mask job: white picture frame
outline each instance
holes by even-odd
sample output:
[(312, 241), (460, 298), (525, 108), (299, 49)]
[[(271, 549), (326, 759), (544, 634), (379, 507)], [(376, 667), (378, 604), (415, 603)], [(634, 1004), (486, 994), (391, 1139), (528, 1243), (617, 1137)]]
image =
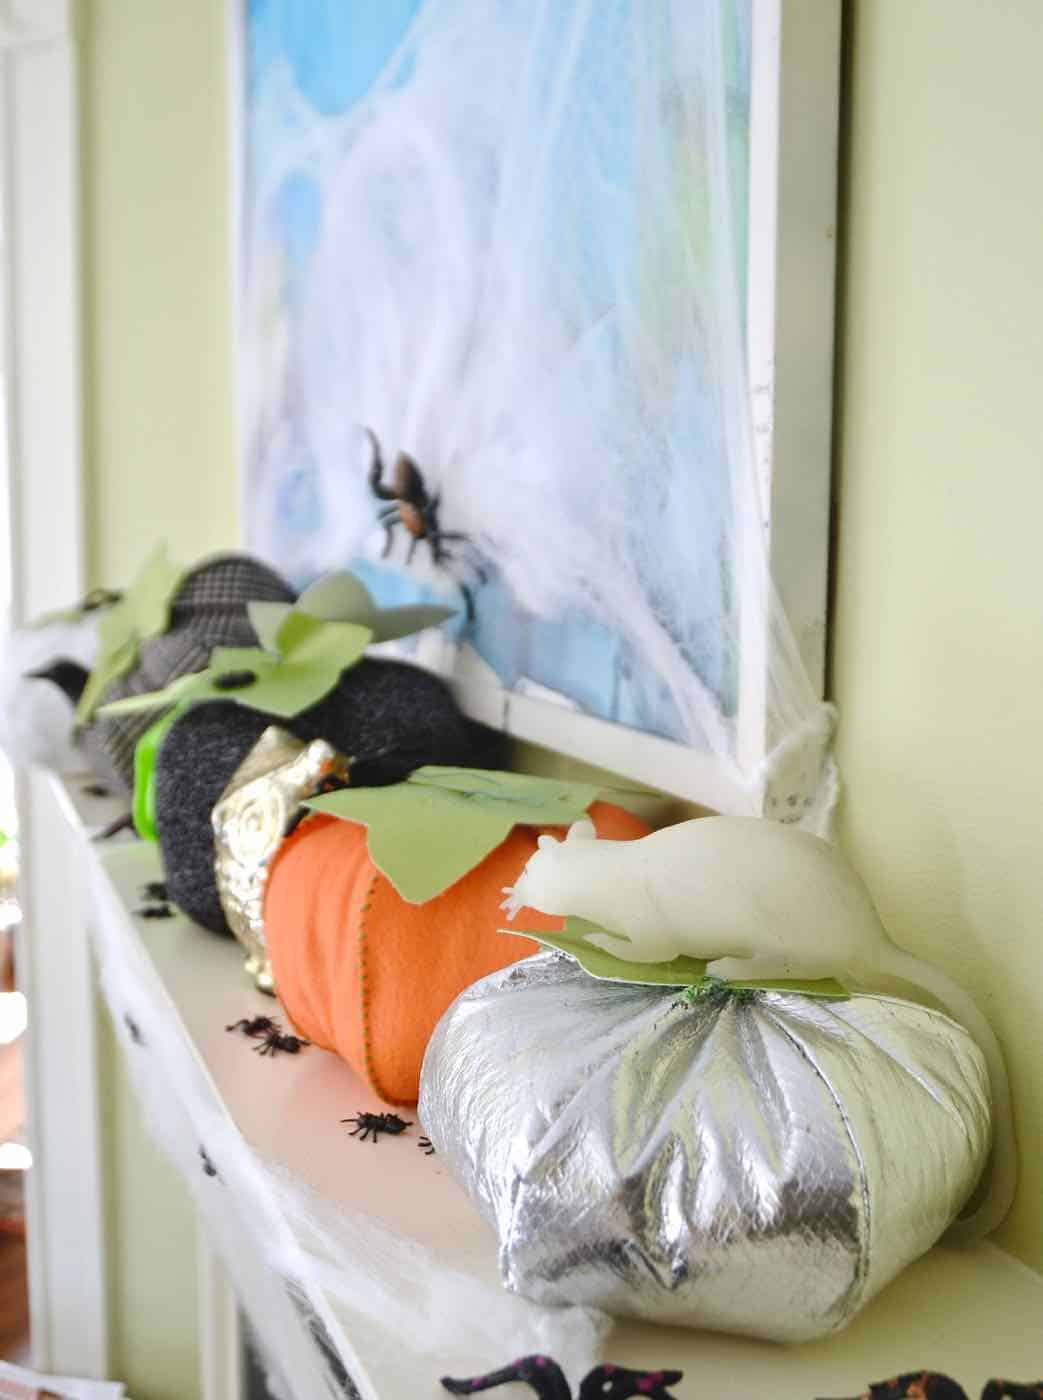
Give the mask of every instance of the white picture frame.
[[(770, 571), (813, 688), (820, 698), (824, 688), (829, 544), (841, 0), (753, 0), (747, 345), (756, 463), (767, 519), (743, 523), (765, 534)], [(756, 810), (757, 794), (735, 774), (756, 772), (768, 754), (767, 679), (772, 662), (759, 581), (740, 581), (744, 620), (738, 699), (736, 766), (710, 753), (596, 717), (542, 696), (509, 690), (497, 682), (470, 648), (448, 643), (434, 633), (424, 636), (417, 659), (447, 677), (466, 713), (509, 734), (714, 810), (742, 815)], [(241, 288), (243, 177), (245, 0), (229, 0), (230, 132), (234, 208), (232, 257), (236, 288)], [(244, 519), (249, 519), (248, 482), (243, 471)]]

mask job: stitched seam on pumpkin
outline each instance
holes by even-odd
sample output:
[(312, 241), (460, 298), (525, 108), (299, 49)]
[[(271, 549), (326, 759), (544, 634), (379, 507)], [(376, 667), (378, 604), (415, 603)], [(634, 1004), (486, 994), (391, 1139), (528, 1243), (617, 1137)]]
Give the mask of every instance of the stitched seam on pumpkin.
[(368, 888), (360, 910), (358, 943), (360, 976), (360, 1017), (362, 1032), (364, 1064), (369, 1086), (383, 1102), (393, 1104), (397, 1102), (384, 1092), (378, 1077), (373, 1060), (368, 995), (369, 972), (367, 964), (367, 916), (372, 906), (380, 872), (375, 872)]

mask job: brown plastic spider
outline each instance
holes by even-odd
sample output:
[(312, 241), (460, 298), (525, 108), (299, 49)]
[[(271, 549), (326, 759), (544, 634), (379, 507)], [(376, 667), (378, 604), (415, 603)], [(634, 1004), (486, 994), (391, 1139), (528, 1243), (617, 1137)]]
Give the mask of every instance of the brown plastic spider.
[[(487, 582), (488, 573), (477, 557), (478, 550), (469, 536), (461, 532), (443, 530), (439, 522), (440, 493), (429, 495), (419, 468), (407, 453), (399, 453), (392, 470), (390, 487), (383, 485), (385, 468), (378, 439), (371, 429), (365, 428), (372, 450), (372, 459), (368, 475), (369, 485), (378, 500), (394, 503), (378, 511), (378, 519), (385, 532), (385, 544), (381, 557), (387, 557), (392, 545), (394, 527), (401, 526), (410, 537), (406, 561), (408, 567), (421, 540), (428, 544), (434, 564), (442, 569), (459, 559), (459, 551), (447, 548), (448, 544), (464, 546), (470, 551), (469, 564), (480, 584)], [(455, 579), (464, 602), (468, 621), (473, 621), (475, 614), (473, 591), (465, 582)]]

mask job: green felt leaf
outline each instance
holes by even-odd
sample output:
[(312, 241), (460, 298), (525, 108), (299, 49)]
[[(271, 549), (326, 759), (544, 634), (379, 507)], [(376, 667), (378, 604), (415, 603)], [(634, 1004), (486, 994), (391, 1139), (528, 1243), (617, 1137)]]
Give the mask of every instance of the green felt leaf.
[(79, 725), (89, 722), (109, 685), (137, 665), (142, 641), (165, 631), (169, 623), (170, 604), (183, 576), (183, 571), (169, 561), (165, 545), (161, 544), (150, 555), (121, 599), (103, 614), (99, 623), (99, 647), (96, 661), (77, 707), (76, 720)]
[(371, 595), (365, 585), (351, 571), (338, 571), (322, 577), (305, 589), (301, 594), (296, 605), (298, 609), (315, 617), (329, 621), (357, 621), (372, 628), (377, 608)]
[(275, 641), (275, 651), (286, 658), (290, 658), (316, 636), (326, 636), (330, 639), (332, 635), (323, 630), (344, 624), (325, 623), (320, 619), (308, 615), (295, 609), (291, 609), (277, 631)]
[(292, 610), (292, 604), (257, 600), (247, 602), (247, 613), (259, 641), (264, 648), (271, 651), (276, 651), (276, 640), (280, 627)]
[(506, 772), (429, 765), (416, 770), (404, 782), (377, 789), (345, 789), (311, 799), (304, 805), (367, 826), (370, 857), (404, 899), (419, 904), (440, 894), (476, 866), (503, 841), (515, 825), (567, 825), (582, 817), (598, 793), (597, 786)]
[(307, 800), (307, 807), (367, 826), (369, 856), (405, 901), (422, 904), (442, 893), (481, 862), (509, 833), (516, 821), (512, 813), (494, 812), (470, 803), (459, 794), (412, 786), (408, 782), (379, 788), (344, 789)]
[(374, 643), (395, 640), (440, 623), (453, 615), (453, 609), (434, 605), (417, 605), (384, 609), (377, 606), (365, 586), (350, 572), (339, 572), (320, 579), (302, 593), (296, 605), (258, 601), (247, 604), (250, 620), (263, 646), (271, 650), (278, 649), (278, 632), (290, 617), (303, 615), (323, 621), (353, 623), (371, 628)]
[(88, 724), (93, 717), (102, 697), (110, 685), (134, 668), (138, 660), (140, 649), (140, 640), (131, 636), (118, 645), (110, 645), (99, 652), (77, 705), (75, 719), (77, 724)]
[[(117, 716), (133, 714), (203, 698), (211, 698), (209, 692), (213, 689), (211, 672), (207, 670), (178, 677), (161, 690), (126, 697), (106, 704), (100, 708), (99, 713), (105, 716)], [(226, 693), (223, 698), (231, 698)]]
[(814, 979), (780, 979), (740, 981), (729, 981), (728, 986), (736, 989), (790, 992), (811, 997), (830, 999), (845, 1000), (850, 998), (850, 993), (840, 982), (832, 978)]
[[(285, 650), (279, 655), (260, 648), (216, 648), (206, 671), (178, 678), (163, 690), (114, 702), (102, 709), (106, 714), (130, 713), (191, 700), (197, 702), (227, 700), (287, 719), (314, 705), (333, 689), (343, 672), (359, 660), (373, 636), (368, 628), (346, 623), (326, 623), (297, 613), (286, 618), (279, 629), (278, 642)], [(230, 687), (226, 681), (252, 672), (254, 680)]]
[(625, 937), (582, 919), (569, 917), (561, 933), (555, 934), (504, 927), (501, 932), (529, 938), (568, 954), (576, 959), (586, 972), (597, 979), (635, 985), (659, 985), (688, 988), (689, 1000), (696, 1001), (705, 992), (767, 991), (790, 992), (808, 996), (835, 999), (849, 999), (849, 992), (835, 979), (795, 979), (725, 980), (708, 975), (706, 970), (712, 959), (706, 961), (683, 956), (659, 964), (629, 961), (589, 941), (589, 935), (594, 933), (622, 942), (629, 942)]
[(683, 956), (667, 962), (647, 963), (625, 960), (588, 941), (588, 934), (595, 932), (626, 943), (626, 938), (580, 919), (568, 918), (562, 931), (557, 934), (503, 927), (500, 932), (528, 938), (572, 956), (588, 974), (598, 979), (635, 985), (657, 985), (680, 987), (691, 985), (705, 975), (707, 965), (705, 961)]
[(432, 765), (428, 765), (414, 771), (407, 779), (407, 783), (461, 795), (470, 803), (484, 807), (493, 812), (509, 808), (514, 814), (514, 824), (567, 825), (582, 818), (598, 795), (599, 789), (596, 784), (546, 778), (500, 770), (482, 770)]
[(436, 605), (413, 605), (382, 609), (377, 605), (365, 585), (353, 574), (347, 571), (340, 571), (321, 578), (304, 590), (293, 610), (331, 622), (352, 622), (371, 628), (375, 643), (395, 640), (440, 623), (453, 615), (454, 609)]
[(374, 641), (381, 642), (396, 640), (439, 624), (454, 615), (454, 609), (437, 605), (411, 605), (377, 610), (370, 625), (374, 628)]

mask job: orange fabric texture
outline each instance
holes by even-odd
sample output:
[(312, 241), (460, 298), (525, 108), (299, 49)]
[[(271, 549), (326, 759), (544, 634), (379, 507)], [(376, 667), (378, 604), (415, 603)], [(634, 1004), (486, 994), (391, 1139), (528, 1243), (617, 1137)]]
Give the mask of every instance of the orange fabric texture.
[[(297, 1031), (312, 1043), (341, 1055), (387, 1104), (416, 1104), (421, 1063), (434, 1026), (455, 998), (475, 981), (539, 950), (533, 941), (503, 935), (502, 889), (513, 882), (536, 847), (537, 828), (519, 827), (477, 867), (436, 898), (421, 905), (406, 903), (370, 860), (363, 826), (319, 813), (306, 821), (284, 842), (270, 872), (265, 903), (266, 940), (280, 999)], [(600, 838), (632, 840), (649, 833), (647, 824), (619, 807), (596, 802), (589, 811)], [(519, 927), (555, 931), (563, 921), (526, 909), (515, 920)]]

